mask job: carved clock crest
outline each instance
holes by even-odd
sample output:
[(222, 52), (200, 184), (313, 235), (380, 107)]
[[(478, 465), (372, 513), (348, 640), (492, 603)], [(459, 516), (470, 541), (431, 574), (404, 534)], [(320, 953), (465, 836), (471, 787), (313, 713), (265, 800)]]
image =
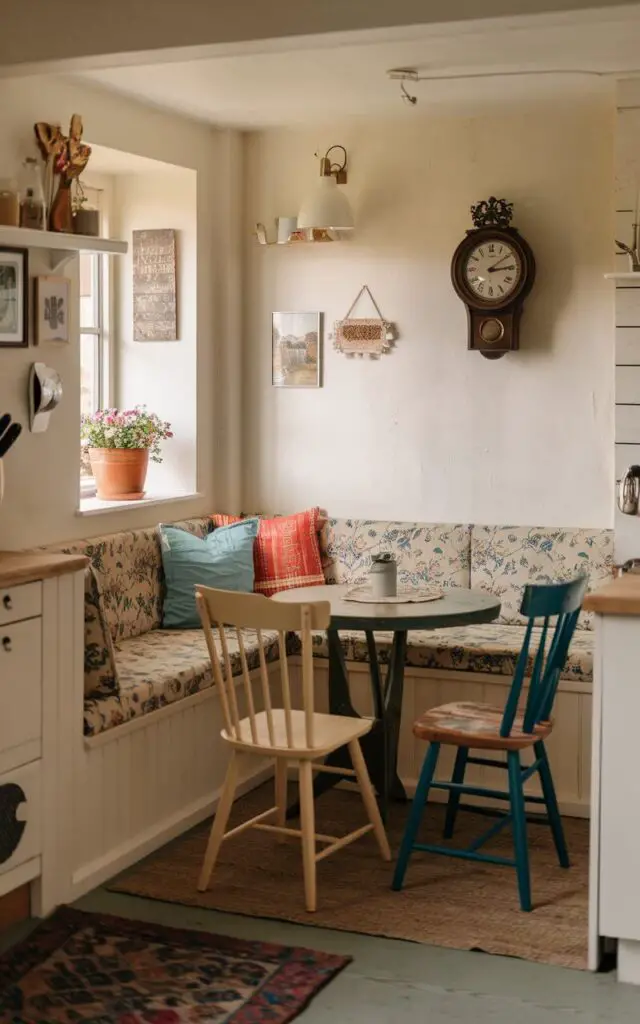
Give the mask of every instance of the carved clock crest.
[(525, 299), (533, 286), (536, 270), (534, 255), (528, 243), (511, 224), (514, 204), (493, 196), (472, 206), (471, 211), (474, 228), (469, 230), (456, 249), (452, 261), (451, 272), (453, 285), (458, 295), (468, 308), (468, 349), (480, 351), (485, 358), (496, 359), (519, 348), (519, 325)]

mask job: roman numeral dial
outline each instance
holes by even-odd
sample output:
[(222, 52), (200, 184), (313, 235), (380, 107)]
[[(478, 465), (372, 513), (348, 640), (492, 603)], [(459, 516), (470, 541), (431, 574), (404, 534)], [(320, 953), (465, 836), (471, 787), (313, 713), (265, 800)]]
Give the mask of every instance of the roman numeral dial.
[(519, 254), (508, 242), (496, 239), (484, 241), (470, 252), (463, 268), (463, 277), (469, 290), (477, 300), (489, 306), (502, 303), (518, 288), (522, 275), (522, 264)]

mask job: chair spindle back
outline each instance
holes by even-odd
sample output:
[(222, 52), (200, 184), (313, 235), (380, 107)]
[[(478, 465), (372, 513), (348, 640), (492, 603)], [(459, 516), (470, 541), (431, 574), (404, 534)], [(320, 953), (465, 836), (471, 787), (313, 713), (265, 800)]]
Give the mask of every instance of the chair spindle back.
[[(503, 714), (500, 732), (501, 737), (508, 737), (511, 733), (519, 707), (529, 659), (533, 630), (537, 622), (541, 620), (542, 628), (539, 645), (534, 660), (523, 719), (523, 732), (532, 734), (538, 724), (550, 718), (560, 678), (578, 620), (582, 603), (588, 584), (588, 578), (582, 576), (566, 583), (528, 585), (525, 589), (520, 611), (528, 618), (524, 641), (518, 657), (512, 683)], [(556, 620), (554, 628), (551, 622), (552, 618)], [(547, 649), (551, 629), (551, 639)]]
[[(226, 731), (231, 739), (266, 748), (314, 748), (314, 683), (312, 633), (313, 629), (327, 629), (330, 619), (330, 606), (329, 602), (303, 603), (281, 603), (260, 595), (239, 593), (196, 586), (196, 601), (205, 635), (215, 685), (219, 693)], [(287, 632), (300, 632), (302, 647), (302, 710), (304, 714), (304, 730), (296, 729), (287, 651)], [(274, 642), (273, 636), (264, 637), (266, 631), (277, 634), (280, 673), (280, 692), (278, 700), (273, 690), (274, 680), (268, 669), (265, 648)], [(253, 678), (246, 652), (247, 630), (255, 633), (258, 650), (258, 662)], [(241, 675), (247, 714), (241, 717), (236, 691), (236, 682)], [(256, 712), (256, 673), (259, 681), (263, 712)], [(233, 672), (233, 659), (240, 671)]]

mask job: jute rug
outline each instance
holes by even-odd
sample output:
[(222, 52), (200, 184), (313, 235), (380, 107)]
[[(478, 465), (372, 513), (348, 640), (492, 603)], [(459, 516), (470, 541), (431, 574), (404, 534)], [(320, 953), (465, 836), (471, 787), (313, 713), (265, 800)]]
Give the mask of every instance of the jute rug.
[[(195, 887), (205, 849), (210, 821), (177, 839), (114, 881), (109, 889), (149, 898), (250, 915), (462, 949), (471, 949), (586, 970), (588, 913), (588, 821), (566, 818), (564, 822), (572, 864), (570, 871), (559, 868), (549, 829), (542, 825), (529, 825), (529, 835), (534, 911), (526, 914), (519, 910), (515, 870), (416, 852), (410, 862), (404, 888), (399, 894), (390, 890), (392, 866), (380, 860), (374, 838), (369, 835), (318, 864), (318, 911), (307, 915), (303, 902), (302, 863), (297, 839), (278, 844), (273, 835), (250, 829), (225, 843), (208, 892), (200, 894)], [(316, 831), (340, 836), (365, 820), (359, 794), (334, 789), (316, 801)], [(230, 824), (238, 823), (272, 804), (272, 788), (266, 785), (237, 801)], [(460, 812), (455, 845), (465, 845), (492, 823), (490, 818)], [(398, 850), (408, 808), (393, 804), (388, 831), (393, 853)], [(444, 810), (438, 805), (426, 814), (423, 841), (441, 840)], [(511, 832), (507, 830), (485, 848), (512, 857)]]
[(203, 932), (178, 929), (64, 908), (35, 930), (29, 938), (0, 958), (0, 1024), (183, 1024), (187, 1022), (224, 1021), (228, 1024), (251, 1024), (258, 1021), (284, 1024), (298, 1016), (317, 992), (348, 963), (350, 959), (298, 948), (232, 939)]

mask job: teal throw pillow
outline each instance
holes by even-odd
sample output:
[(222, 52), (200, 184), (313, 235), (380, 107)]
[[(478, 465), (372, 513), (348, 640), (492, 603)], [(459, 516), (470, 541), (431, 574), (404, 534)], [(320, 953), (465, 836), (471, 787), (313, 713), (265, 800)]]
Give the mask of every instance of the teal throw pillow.
[(252, 592), (254, 584), (253, 548), (259, 525), (258, 519), (247, 519), (215, 530), (203, 540), (181, 529), (161, 524), (159, 528), (161, 550), (166, 586), (163, 611), (163, 628), (197, 628), (200, 624), (195, 598), (195, 585), (199, 584), (216, 588), (244, 592)]

